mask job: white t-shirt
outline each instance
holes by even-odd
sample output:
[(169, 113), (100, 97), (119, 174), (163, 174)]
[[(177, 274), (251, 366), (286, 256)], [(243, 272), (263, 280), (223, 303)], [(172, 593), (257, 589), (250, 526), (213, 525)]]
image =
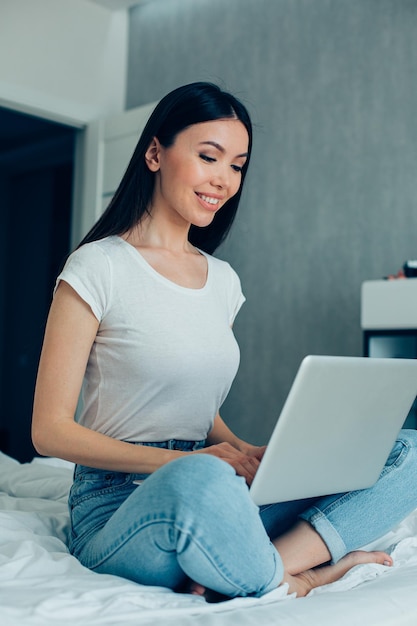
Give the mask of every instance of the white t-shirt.
[(137, 442), (163, 441), (168, 439), (197, 440), (205, 439), (212, 426), (214, 418), (229, 391), (239, 364), (239, 349), (231, 327), (234, 319), (244, 299), (238, 277), (229, 264), (206, 254), (209, 275), (202, 289), (190, 289), (177, 285), (154, 270), (135, 248), (119, 237), (113, 236), (82, 246), (71, 255), (57, 281), (66, 280), (90, 307), (100, 324), (88, 361), (83, 387), (80, 423), (92, 429), (122, 440)]

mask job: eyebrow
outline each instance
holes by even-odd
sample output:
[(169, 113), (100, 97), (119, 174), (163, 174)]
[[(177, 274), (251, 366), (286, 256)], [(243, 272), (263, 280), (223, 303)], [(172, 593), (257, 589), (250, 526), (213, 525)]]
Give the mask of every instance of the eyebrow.
[[(200, 142), (200, 145), (210, 145), (214, 147), (220, 151), (220, 152), (225, 153), (225, 148), (219, 144), (217, 142), (208, 140), (209, 141), (204, 141)], [(248, 152), (240, 154), (239, 154), (234, 158), (247, 157), (248, 157)]]

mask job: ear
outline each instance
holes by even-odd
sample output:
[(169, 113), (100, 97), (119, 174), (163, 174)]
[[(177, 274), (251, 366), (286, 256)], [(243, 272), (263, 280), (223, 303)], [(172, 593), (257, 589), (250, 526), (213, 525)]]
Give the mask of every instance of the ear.
[(160, 166), (160, 156), (161, 146), (159, 140), (155, 136), (149, 146), (145, 154), (145, 160), (149, 169), (153, 172), (159, 171)]

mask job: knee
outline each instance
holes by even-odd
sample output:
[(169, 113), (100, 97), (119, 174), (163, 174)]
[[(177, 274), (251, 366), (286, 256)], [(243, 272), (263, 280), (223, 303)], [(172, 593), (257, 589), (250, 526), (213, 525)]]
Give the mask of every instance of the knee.
[(167, 478), (173, 487), (178, 486), (198, 487), (200, 489), (207, 485), (213, 485), (219, 483), (234, 481), (236, 474), (234, 469), (227, 463), (217, 457), (207, 454), (192, 454), (175, 460), (165, 466)]
[(208, 501), (215, 502), (219, 505), (227, 503), (232, 497), (234, 501), (239, 498), (239, 492), (245, 498), (248, 492), (245, 481), (242, 477), (236, 475), (235, 470), (226, 462), (216, 457), (206, 454), (196, 454), (183, 457), (170, 462), (160, 470), (165, 488), (175, 495), (177, 502), (185, 501), (189, 504), (191, 497), (196, 508), (206, 506)]

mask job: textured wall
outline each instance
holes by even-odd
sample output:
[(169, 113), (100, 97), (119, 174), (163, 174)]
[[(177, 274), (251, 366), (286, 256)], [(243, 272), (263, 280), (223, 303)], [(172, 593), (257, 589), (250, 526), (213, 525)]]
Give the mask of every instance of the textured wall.
[(256, 125), (253, 163), (234, 231), (217, 255), (228, 259), (240, 274), (247, 300), (234, 327), (243, 353), (240, 370), (222, 414), (239, 434), (259, 443), (267, 438), (301, 358), (308, 353), (356, 355), (361, 353), (360, 283), (396, 271), (406, 258), (417, 257), (417, 2), (411, 0), (199, 0), (157, 0), (131, 10), (127, 108), (156, 100), (175, 86), (196, 80), (214, 80), (234, 92), (248, 105)]

